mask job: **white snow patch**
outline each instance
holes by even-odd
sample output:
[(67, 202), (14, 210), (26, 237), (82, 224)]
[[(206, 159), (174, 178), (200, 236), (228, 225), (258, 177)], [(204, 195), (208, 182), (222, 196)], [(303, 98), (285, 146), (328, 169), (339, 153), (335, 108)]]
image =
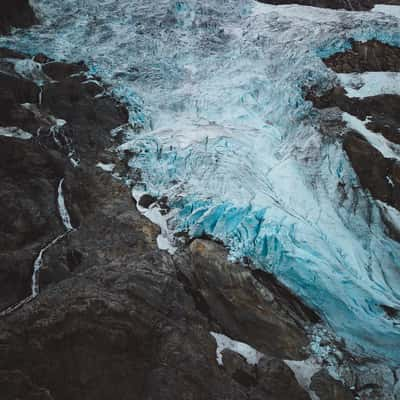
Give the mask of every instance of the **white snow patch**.
[(335, 20), (339, 21), (340, 17), (340, 10), (326, 9), (310, 6), (299, 5), (295, 4), (277, 5), (262, 3), (258, 1), (253, 1), (254, 4), (252, 8), (252, 16), (261, 16), (267, 14), (274, 15), (277, 19), (281, 16), (294, 20), (303, 20), (313, 22), (330, 22)]
[(88, 79), (84, 81), (83, 80), (82, 84), (86, 84), (93, 83), (102, 88), (102, 86), (99, 81), (98, 81), (94, 79)]
[(54, 119), (54, 125), (50, 128), (50, 132), (52, 135), (54, 141), (61, 149), (63, 146), (62, 144), (58, 138), (58, 134), (60, 133), (61, 127), (62, 129), (65, 125), (66, 123), (67, 122), (61, 119)]
[(319, 400), (318, 396), (315, 392), (310, 389), (311, 381), (312, 377), (321, 369), (321, 365), (314, 356), (302, 361), (288, 360), (283, 360), (293, 372), (298, 382), (309, 394), (312, 400)]
[(67, 209), (65, 203), (64, 195), (63, 194), (63, 190), (62, 186), (64, 181), (64, 178), (62, 178), (59, 183), (58, 190), (58, 207), (60, 216), (64, 226), (68, 232), (74, 229), (71, 223), (71, 220)]
[(96, 168), (97, 167), (101, 169), (106, 172), (112, 172), (114, 170), (115, 166), (115, 164), (111, 163), (104, 163), (100, 162), (96, 164)]
[(32, 134), (29, 133), (17, 127), (0, 127), (0, 136), (10, 137), (23, 140), (28, 140), (32, 138)]
[(378, 4), (371, 10), (374, 12), (378, 12), (386, 14), (393, 17), (400, 18), (400, 6), (396, 5), (390, 5)]
[(139, 205), (139, 200), (145, 193), (132, 189), (132, 196), (136, 201), (138, 211), (152, 222), (160, 227), (161, 231), (157, 238), (157, 244), (159, 249), (167, 251), (172, 255), (176, 252), (177, 248), (173, 245), (174, 239), (173, 233), (168, 227), (168, 223), (169, 215), (162, 215), (160, 207), (156, 204), (152, 204), (149, 208), (145, 208)]
[(370, 131), (365, 125), (368, 121), (368, 119), (364, 122), (353, 116), (347, 113), (343, 113), (342, 118), (349, 128), (353, 129), (363, 135), (366, 140), (374, 147), (386, 158), (390, 158), (400, 160), (400, 146), (394, 144), (388, 140), (381, 134)]
[(42, 70), (42, 65), (30, 59), (19, 59), (14, 61), (15, 72), (23, 77), (34, 81), (40, 85), (42, 82), (46, 81), (47, 77)]
[(389, 184), (393, 187), (394, 185), (394, 183), (392, 179), (388, 176), (386, 176), (386, 179)]
[(337, 74), (341, 85), (345, 88), (348, 96), (354, 98), (363, 98), (371, 96), (375, 96), (385, 94), (400, 94), (400, 72), (366, 72), (364, 73), (343, 73)]
[(377, 202), (379, 206), (384, 213), (389, 222), (391, 222), (394, 227), (399, 231), (400, 231), (400, 213), (398, 210), (391, 206), (379, 200), (377, 200)]
[(80, 165), (80, 161), (78, 158), (78, 160), (72, 157), (71, 152), (69, 155), (69, 159), (73, 167), (76, 168)]
[(66, 121), (62, 119), (56, 119), (56, 126), (59, 128), (61, 128), (65, 126), (66, 125)]
[(210, 333), (215, 339), (217, 343), (216, 358), (218, 364), (223, 366), (222, 351), (226, 349), (229, 349), (243, 356), (246, 360), (248, 364), (252, 365), (256, 365), (259, 361), (264, 355), (263, 354), (247, 344), (239, 341), (234, 340), (222, 334), (211, 332)]

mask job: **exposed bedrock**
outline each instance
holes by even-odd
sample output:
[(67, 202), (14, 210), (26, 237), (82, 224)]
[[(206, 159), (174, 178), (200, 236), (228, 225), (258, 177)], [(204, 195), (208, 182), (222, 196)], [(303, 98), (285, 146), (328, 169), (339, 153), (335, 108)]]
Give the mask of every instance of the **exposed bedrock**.
[(398, 0), (336, 0), (274, 0), (256, 0), (260, 2), (277, 5), (290, 4), (297, 4), (316, 7), (325, 8), (340, 9), (344, 9), (352, 11), (359, 11), (368, 10), (372, 9), (375, 5), (380, 4), (384, 4), (399, 5), (400, 1)]
[(324, 61), (327, 66), (336, 72), (341, 73), (361, 72), (372, 71), (400, 71), (400, 48), (396, 47), (374, 40), (370, 40), (366, 42), (361, 42), (353, 41), (351, 50), (341, 53), (337, 53), (326, 59)]
[[(65, 230), (57, 201), (59, 184), (62, 177), (65, 204), (75, 228), (45, 252), (39, 276), (40, 292), (38, 297), (0, 319), (0, 390), (2, 399), (156, 399), (308, 399), (309, 395), (283, 360), (308, 358), (306, 326), (319, 322), (318, 316), (271, 276), (227, 261), (227, 251), (222, 245), (206, 240), (197, 240), (182, 246), (174, 256), (158, 249), (156, 239), (160, 229), (137, 212), (128, 186), (97, 166), (113, 163), (122, 171), (123, 164), (112, 150), (117, 144), (110, 135), (110, 130), (127, 122), (127, 110), (104, 93), (104, 87), (92, 77), (88, 79), (84, 65), (55, 63), (43, 56), (35, 57), (45, 65), (33, 64), (21, 54), (13, 53), (13, 60), (0, 64), (0, 74), (7, 73), (10, 79), (0, 80), (1, 97), (8, 99), (0, 117), (1, 237), (0, 291), (2, 308), (15, 303), (29, 294), (33, 262), (42, 248)], [(216, 358), (217, 344), (210, 331), (224, 334), (235, 340), (247, 343), (265, 355), (257, 365), (251, 365), (239, 354), (224, 349), (222, 356), (223, 364), (219, 365)], [(44, 82), (42, 87), (16, 73), (16, 69), (29, 78), (35, 70)], [(26, 68), (16, 67), (18, 60), (27, 61)], [(12, 53), (1, 49), (8, 59)]]
[[(2, 264), (0, 272), (0, 280), (2, 287), (0, 298), (0, 308), (4, 308), (27, 296), (30, 290), (33, 263), (40, 250), (57, 235), (64, 232), (57, 207), (57, 188), (61, 178), (67, 175), (72, 182), (78, 173), (71, 163), (71, 158), (82, 159), (80, 170), (85, 170), (87, 164), (93, 164), (99, 151), (109, 145), (109, 130), (127, 121), (127, 113), (109, 97), (94, 98), (92, 84), (82, 84), (83, 76), (67, 77), (58, 81), (48, 80), (41, 88), (35, 83), (17, 74), (12, 61), (0, 62), (0, 169), (1, 185), (0, 192), (2, 228), (0, 234)], [(7, 59), (14, 55), (14, 62), (28, 62), (24, 74), (29, 75), (29, 68), (38, 69), (40, 65), (23, 59), (23, 55), (2, 51)], [(63, 65), (56, 75), (60, 79), (62, 70), (78, 71), (78, 65)], [(80, 216), (78, 212), (72, 215), (75, 224), (79, 225)], [(51, 76), (55, 66), (51, 65), (48, 69)], [(79, 212), (85, 213), (85, 207), (81, 207)], [(85, 197), (89, 203), (91, 197)], [(68, 123), (60, 122), (68, 119)]]
[(29, 0), (2, 0), (0, 3), (0, 34), (9, 34), (11, 27), (22, 27), (20, 28), (28, 27), (36, 23), (36, 18), (34, 13), (29, 3)]
[[(400, 166), (399, 159), (396, 154), (400, 141), (399, 131), (400, 123), (400, 94), (381, 94), (362, 97), (350, 96), (344, 87), (338, 85), (322, 95), (315, 95), (312, 91), (308, 93), (307, 98), (312, 101), (316, 107), (322, 110), (327, 110), (333, 107), (339, 108), (344, 114), (354, 117), (355, 124), (347, 124), (347, 131), (343, 139), (343, 147), (358, 177), (362, 188), (367, 191), (376, 199), (400, 211)], [(323, 61), (337, 73), (393, 72), (400, 72), (400, 48), (392, 47), (377, 41), (370, 41), (364, 43), (354, 42), (351, 50), (342, 53), (338, 53)], [(400, 236), (397, 228), (383, 211), (382, 218), (388, 229), (388, 234), (398, 241)], [(336, 126), (346, 126), (345, 121), (337, 120)], [(327, 114), (321, 113), (323, 126), (324, 119)]]

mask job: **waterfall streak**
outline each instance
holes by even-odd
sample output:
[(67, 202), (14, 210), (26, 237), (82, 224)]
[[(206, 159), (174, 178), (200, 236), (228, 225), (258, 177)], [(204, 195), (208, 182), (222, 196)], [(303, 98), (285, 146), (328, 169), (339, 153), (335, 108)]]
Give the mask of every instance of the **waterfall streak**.
[(39, 280), (39, 275), (43, 265), (43, 256), (48, 249), (65, 237), (69, 233), (74, 230), (69, 213), (66, 207), (63, 191), (64, 178), (62, 178), (59, 183), (58, 188), (58, 196), (57, 201), (59, 214), (66, 231), (58, 236), (41, 249), (34, 262), (33, 268), (31, 288), (31, 295), (30, 295), (17, 303), (12, 305), (0, 312), (0, 317), (6, 316), (12, 313), (31, 301), (38, 296), (40, 291)]
[(60, 216), (64, 226), (68, 232), (74, 229), (71, 223), (71, 219), (65, 204), (64, 194), (63, 193), (63, 186), (64, 178), (62, 178), (59, 183), (58, 188), (58, 208)]

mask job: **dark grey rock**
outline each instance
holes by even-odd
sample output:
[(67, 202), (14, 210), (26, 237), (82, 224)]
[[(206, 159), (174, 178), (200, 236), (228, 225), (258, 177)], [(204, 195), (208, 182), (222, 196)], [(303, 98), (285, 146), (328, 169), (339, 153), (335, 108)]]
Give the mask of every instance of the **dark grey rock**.
[(318, 396), (320, 400), (353, 400), (353, 393), (340, 382), (332, 378), (326, 370), (323, 369), (312, 377), (312, 381), (310, 387)]
[[(358, 177), (362, 188), (367, 191), (375, 198), (395, 208), (400, 210), (400, 170), (399, 163), (394, 159), (386, 158), (376, 149), (360, 134), (355, 131), (349, 131), (343, 140), (343, 147)], [(312, 101), (317, 108), (324, 110), (335, 107), (354, 116), (362, 121), (368, 120), (366, 127), (373, 132), (381, 134), (389, 141), (396, 145), (400, 145), (400, 137), (397, 130), (400, 125), (400, 95), (383, 95), (360, 98), (352, 98), (348, 97), (344, 88), (337, 86), (322, 95), (315, 95), (312, 90), (307, 93), (306, 98)], [(374, 40), (363, 43), (353, 42), (351, 50), (342, 53), (338, 53), (323, 61), (336, 72), (392, 71), (400, 71), (400, 48), (393, 47)], [(331, 128), (334, 123), (330, 120), (325, 123), (325, 117), (328, 113), (321, 114), (323, 127), (322, 132), (337, 132), (338, 128), (343, 131), (343, 122), (339, 116), (336, 122), (336, 127)], [(400, 240), (400, 233), (382, 212), (382, 219), (386, 226), (389, 235), (396, 240)], [(398, 311), (392, 309), (392, 314)]]
[(267, 3), (276, 5), (289, 4), (297, 4), (322, 8), (343, 9), (354, 11), (370, 10), (377, 4), (394, 4), (392, 5), (400, 4), (398, 0), (336, 0), (296, 0), (298, 1), (290, 0), (257, 0), (263, 3)]
[[(33, 133), (33, 138), (25, 141), (1, 136), (0, 191), (2, 224), (0, 230), (1, 247), (0, 282), (1, 305), (7, 306), (29, 295), (33, 262), (42, 247), (65, 230), (57, 211), (57, 186), (62, 177), (65, 201), (75, 229), (45, 252), (39, 277), (40, 296), (0, 319), (0, 391), (5, 398), (106, 400), (113, 399), (216, 399), (265, 398), (266, 393), (272, 399), (308, 398), (284, 363), (279, 359), (256, 368), (250, 366), (237, 354), (224, 352), (227, 367), (223, 368), (216, 362), (216, 343), (209, 331), (222, 332), (276, 357), (305, 357), (308, 342), (305, 326), (319, 319), (290, 292), (271, 277), (228, 262), (226, 248), (208, 240), (195, 240), (190, 247), (183, 245), (173, 257), (159, 250), (156, 241), (160, 229), (138, 213), (128, 187), (95, 166), (99, 160), (121, 163), (108, 149), (115, 145), (108, 131), (127, 122), (127, 110), (110, 97), (96, 98), (81, 76), (71, 77), (69, 66), (52, 62), (51, 80), (42, 87), (42, 104), (38, 104), (38, 87), (18, 76), (3, 81), (2, 92), (12, 100), (12, 105), (0, 114), (0, 125), (12, 124)], [(56, 118), (67, 121), (59, 138), (62, 148), (56, 145), (50, 132)], [(74, 169), (67, 157), (71, 146), (82, 162)], [(34, 103), (28, 110), (19, 107), (20, 100)], [(166, 198), (159, 201), (166, 206)]]
[(17, 27), (26, 28), (36, 23), (37, 21), (36, 17), (29, 3), (29, 0), (2, 0), (0, 3), (0, 34), (9, 34), (12, 27)]

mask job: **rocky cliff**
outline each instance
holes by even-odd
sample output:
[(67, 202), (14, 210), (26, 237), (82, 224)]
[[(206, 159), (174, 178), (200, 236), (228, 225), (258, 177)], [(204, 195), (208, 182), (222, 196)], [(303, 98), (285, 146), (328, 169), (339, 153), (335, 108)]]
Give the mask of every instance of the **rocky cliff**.
[[(309, 92), (308, 98), (313, 101), (316, 107), (323, 110), (323, 121), (329, 114), (329, 110), (337, 108), (356, 119), (350, 119), (350, 128), (344, 137), (343, 146), (358, 176), (362, 188), (370, 193), (376, 199), (400, 211), (400, 171), (398, 159), (395, 157), (395, 153), (391, 154), (380, 151), (372, 144), (373, 140), (367, 140), (363, 126), (367, 129), (366, 133), (371, 132), (372, 137), (381, 138), (387, 146), (395, 148), (400, 142), (398, 132), (400, 124), (400, 96), (396, 94), (379, 94), (362, 97), (350, 96), (342, 85), (337, 85), (319, 97)], [(377, 41), (373, 40), (362, 43), (353, 41), (351, 49), (345, 52), (336, 54), (324, 60), (327, 66), (338, 73), (393, 72), (400, 72), (400, 49)], [(400, 236), (397, 228), (383, 209), (382, 217), (387, 226), (389, 235), (398, 240)], [(353, 123), (358, 121), (362, 121), (358, 127)], [(336, 122), (336, 126), (341, 125), (340, 118)], [(393, 309), (393, 313), (397, 314), (399, 312)]]
[[(54, 61), (42, 54), (25, 54), (2, 48), (0, 52), (0, 221), (0, 306), (0, 391), (2, 399), (97, 399), (271, 399), (353, 399), (392, 398), (399, 378), (390, 368), (370, 360), (356, 359), (322, 327), (319, 316), (270, 274), (239, 263), (228, 262), (226, 248), (208, 238), (196, 239), (183, 238), (174, 255), (159, 249), (156, 243), (160, 228), (139, 213), (130, 192), (130, 185), (141, 173), (126, 169), (125, 159), (133, 155), (116, 152), (123, 135), (117, 128), (129, 123), (125, 106), (108, 94), (108, 89), (98, 77), (89, 74), (85, 65)], [(362, 140), (350, 131), (344, 145), (362, 182), (362, 170), (347, 140)], [(317, 107), (332, 106), (333, 100), (310, 93)], [(149, 196), (140, 198), (141, 209), (151, 209), (158, 200)], [(353, 56), (350, 61), (329, 61), (332, 65), (361, 64)], [(345, 384), (328, 372), (333, 365)], [(397, 119), (397, 113), (389, 111), (386, 120)], [(384, 200), (392, 198), (395, 207), (396, 196), (389, 192)], [(377, 110), (380, 103), (372, 103), (370, 110)], [(367, 158), (373, 151), (367, 146)]]
[[(283, 359), (306, 358), (308, 341), (305, 326), (318, 322), (318, 316), (268, 274), (228, 262), (226, 249), (210, 240), (196, 240), (182, 247), (174, 256), (159, 250), (156, 243), (158, 228), (136, 211), (128, 186), (104, 170), (104, 165), (122, 163), (112, 150), (118, 141), (111, 138), (110, 130), (128, 122), (126, 109), (106, 94), (105, 89), (95, 77), (87, 78), (84, 65), (56, 63), (39, 54), (34, 61), (22, 54), (3, 49), (0, 76), (2, 111), (0, 123), (1, 175), (1, 303), (4, 310), (1, 317), (0, 378), (3, 398), (105, 399), (182, 398), (210, 399), (233, 398), (309, 398)], [(216, 342), (209, 332), (217, 332), (239, 341), (249, 343), (267, 356), (256, 366), (251, 366), (237, 353), (223, 352), (223, 367), (216, 362)], [(39, 296), (32, 296), (32, 276), (35, 263), (41, 253), (43, 261), (37, 274)], [(60, 188), (70, 217), (71, 230), (67, 230), (60, 211)]]

